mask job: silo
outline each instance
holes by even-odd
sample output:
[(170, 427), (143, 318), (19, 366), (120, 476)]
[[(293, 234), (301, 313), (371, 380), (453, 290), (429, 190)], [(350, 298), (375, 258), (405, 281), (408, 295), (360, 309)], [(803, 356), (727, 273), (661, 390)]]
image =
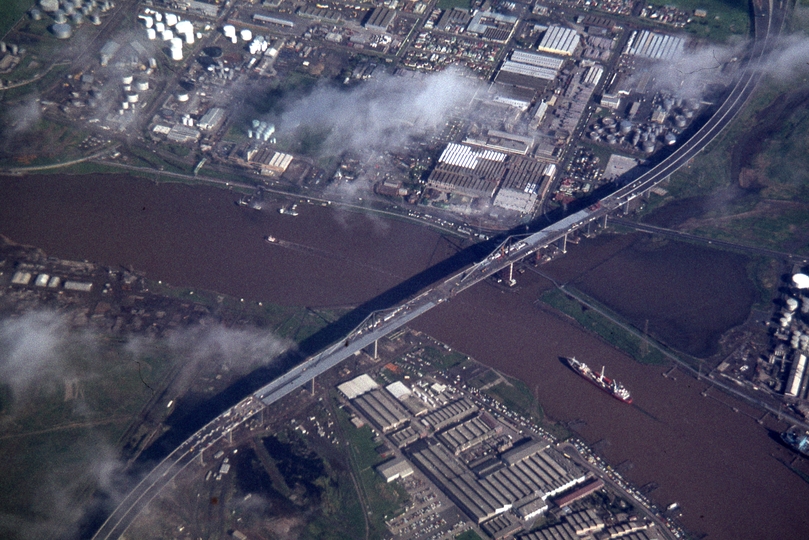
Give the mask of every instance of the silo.
[(248, 29), (242, 29), (240, 32), (240, 36), (242, 40), (248, 42), (252, 40), (252, 32)]
[(147, 28), (146, 31), (147, 38), (150, 40), (155, 40), (157, 36), (156, 31), (154, 28)]
[(143, 21), (146, 28), (152, 28), (154, 25), (154, 20), (152, 17), (148, 16), (143, 16), (141, 17), (140, 17)]
[(143, 92), (148, 90), (149, 88), (149, 84), (148, 80), (144, 79), (139, 79), (135, 81), (135, 90), (139, 92)]
[(69, 39), (72, 35), (72, 29), (69, 24), (63, 23), (57, 23), (52, 26), (51, 29), (52, 32), (57, 39)]
[(177, 24), (178, 20), (178, 18), (176, 14), (172, 13), (166, 13), (165, 16), (165, 22), (167, 26), (171, 27)]

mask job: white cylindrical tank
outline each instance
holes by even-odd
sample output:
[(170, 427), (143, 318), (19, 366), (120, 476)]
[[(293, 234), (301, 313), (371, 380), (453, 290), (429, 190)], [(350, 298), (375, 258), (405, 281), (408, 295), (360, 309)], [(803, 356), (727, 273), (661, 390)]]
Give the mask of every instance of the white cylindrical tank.
[(152, 28), (154, 25), (154, 21), (153, 17), (149, 16), (141, 15), (143, 16), (139, 16), (146, 28)]
[(154, 15), (156, 21), (158, 22), (162, 22), (163, 20), (163, 15), (159, 12), (155, 12)]
[(223, 30), (224, 36), (228, 38), (232, 38), (236, 36), (236, 31), (235, 26), (231, 25), (224, 25)]
[(240, 32), (240, 36), (242, 40), (248, 42), (252, 40), (252, 34), (251, 30), (247, 29), (242, 29)]
[(809, 275), (801, 273), (797, 273), (792, 276), (792, 280), (794, 285), (799, 289), (804, 289), (809, 288)]
[(166, 30), (165, 24), (161, 22), (156, 22), (158, 23), (155, 23), (154, 27), (157, 32), (157, 33), (161, 33)]
[(135, 81), (135, 90), (140, 92), (147, 91), (149, 88), (149, 84), (148, 80), (142, 79)]
[(183, 40), (181, 38), (177, 37), (173, 37), (170, 41), (170, 47), (173, 48), (182, 49)]
[(138, 94), (134, 93), (130, 93), (126, 95), (127, 102), (131, 104), (136, 103), (140, 100), (139, 99)]
[(179, 61), (183, 59), (183, 56), (182, 49), (172, 48), (170, 50), (172, 60)]
[(128, 101), (127, 103), (126, 101), (122, 103), (121, 108), (124, 110), (128, 110), (130, 105)]
[(147, 38), (150, 40), (155, 40), (157, 36), (156, 31), (154, 28), (147, 28), (146, 31)]
[(132, 83), (134, 79), (133, 75), (123, 75), (121, 79), (122, 84), (127, 85), (132, 84)]
[(166, 13), (165, 16), (165, 21), (166, 25), (170, 27), (176, 25), (178, 21), (178, 18), (176, 14), (172, 13)]
[(161, 39), (164, 41), (171, 41), (171, 39), (175, 37), (174, 36), (173, 32), (170, 30), (164, 30), (161, 34)]
[(787, 309), (793, 312), (798, 308), (799, 304), (798, 300), (794, 298), (791, 297), (786, 300)]

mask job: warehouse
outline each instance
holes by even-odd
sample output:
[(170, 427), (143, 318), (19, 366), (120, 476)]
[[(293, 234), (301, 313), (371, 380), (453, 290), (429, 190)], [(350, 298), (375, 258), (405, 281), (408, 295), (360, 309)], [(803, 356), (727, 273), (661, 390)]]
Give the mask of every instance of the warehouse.
[(528, 213), (532, 211), (544, 186), (552, 180), (555, 169), (554, 165), (523, 158), (515, 158), (510, 161), (510, 167), (494, 200), (493, 204), (498, 207), (523, 213)]
[(341, 384), (337, 387), (339, 391), (345, 395), (348, 399), (352, 400), (366, 392), (379, 388), (379, 386), (368, 374), (363, 374), (351, 380)]
[(448, 403), (448, 404), (426, 415), (422, 420), (423, 424), (430, 427), (435, 431), (439, 431), (449, 426), (462, 420), (478, 411), (478, 407), (466, 398), (462, 399)]
[(365, 28), (382, 33), (386, 32), (395, 19), (396, 12), (394, 10), (382, 7), (378, 7), (371, 11), (369, 16), (364, 25)]
[(685, 41), (683, 38), (654, 33), (646, 30), (639, 33), (635, 31), (630, 38), (625, 49), (625, 54), (656, 60), (671, 60), (681, 55), (684, 49)]
[(216, 128), (222, 120), (224, 118), (225, 110), (217, 107), (213, 107), (202, 116), (197, 125), (202, 130), (212, 130)]
[(551, 25), (545, 33), (538, 47), (538, 51), (567, 56), (572, 56), (574, 53), (580, 41), (580, 35), (574, 30), (555, 25)]
[(551, 69), (556, 71), (560, 70), (565, 61), (564, 59), (542, 54), (519, 50), (514, 50), (511, 55), (510, 59), (515, 62)]
[(488, 11), (477, 11), (467, 27), (467, 33), (477, 34), (484, 39), (505, 43), (510, 39), (519, 19), (513, 16), (505, 15)]
[(444, 192), (456, 194), (472, 198), (492, 198), (499, 184), (506, 171), (506, 154), (490, 150), (475, 149), (467, 145), (450, 143), (441, 155), (438, 164), (428, 178), (427, 187)]
[(388, 433), (397, 429), (402, 426), (409, 420), (409, 415), (385, 390), (377, 389), (365, 393), (359, 396), (352, 401), (353, 405), (367, 418), (371, 420), (384, 433)]
[(495, 426), (493, 421), (486, 422), (481, 415), (446, 430), (439, 435), (440, 440), (457, 456), (466, 450), (502, 432), (502, 426), (498, 425)]
[(556, 77), (558, 72), (554, 69), (516, 62), (511, 60), (506, 60), (501, 67), (500, 71), (511, 73), (544, 80), (554, 80)]
[(385, 478), (388, 483), (401, 478), (405, 478), (413, 474), (413, 469), (409, 462), (403, 458), (395, 458), (376, 467), (378, 473)]
[(410, 424), (402, 429), (394, 432), (389, 435), (389, 439), (400, 449), (411, 444), (421, 438), (421, 434)]

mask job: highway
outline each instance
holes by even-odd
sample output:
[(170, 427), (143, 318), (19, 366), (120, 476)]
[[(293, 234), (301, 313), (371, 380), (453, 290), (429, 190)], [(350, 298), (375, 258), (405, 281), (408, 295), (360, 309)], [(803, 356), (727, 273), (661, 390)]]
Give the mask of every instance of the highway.
[[(753, 1), (756, 35), (747, 62), (726, 100), (696, 134), (650, 171), (586, 209), (576, 212), (523, 239), (509, 238), (483, 260), (453, 275), (410, 300), (396, 307), (373, 313), (345, 338), (297, 366), (227, 410), (184, 442), (155, 467), (121, 502), (92, 538), (96, 540), (119, 538), (146, 505), (181, 471), (195, 458), (265, 406), (271, 405), (356, 353), (455, 295), (542, 248), (546, 247), (574, 231), (619, 209), (634, 198), (642, 195), (688, 162), (719, 134), (738, 113), (752, 93), (761, 75), (761, 65), (774, 38), (770, 33), (780, 34), (786, 11), (780, 3), (777, 10), (772, 0), (764, 6)], [(766, 17), (766, 25), (757, 24)]]

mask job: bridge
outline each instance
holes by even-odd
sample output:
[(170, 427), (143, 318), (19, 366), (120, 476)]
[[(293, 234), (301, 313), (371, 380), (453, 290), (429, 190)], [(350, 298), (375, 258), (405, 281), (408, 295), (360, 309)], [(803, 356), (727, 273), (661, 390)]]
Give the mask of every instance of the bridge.
[[(413, 298), (395, 307), (373, 313), (343, 339), (298, 365), (222, 413), (180, 445), (153, 469), (122, 501), (93, 536), (94, 540), (118, 539), (147, 504), (178, 474), (190, 463), (223, 437), (228, 436), (235, 428), (265, 407), (271, 405), (361, 350), (374, 345), (381, 338), (393, 332), (419, 316), (477, 283), (488, 278), (540, 250), (560, 241), (564, 242), (571, 233), (626, 207), (630, 201), (645, 194), (689, 161), (717, 136), (738, 113), (752, 93), (762, 73), (762, 64), (775, 38), (780, 34), (787, 11), (782, 2), (753, 0), (755, 39), (749, 50), (745, 64), (728, 96), (707, 122), (687, 141), (651, 170), (587, 208), (574, 213), (534, 233), (521, 238), (509, 237), (483, 260), (449, 277)], [(758, 24), (765, 18), (766, 24)]]

